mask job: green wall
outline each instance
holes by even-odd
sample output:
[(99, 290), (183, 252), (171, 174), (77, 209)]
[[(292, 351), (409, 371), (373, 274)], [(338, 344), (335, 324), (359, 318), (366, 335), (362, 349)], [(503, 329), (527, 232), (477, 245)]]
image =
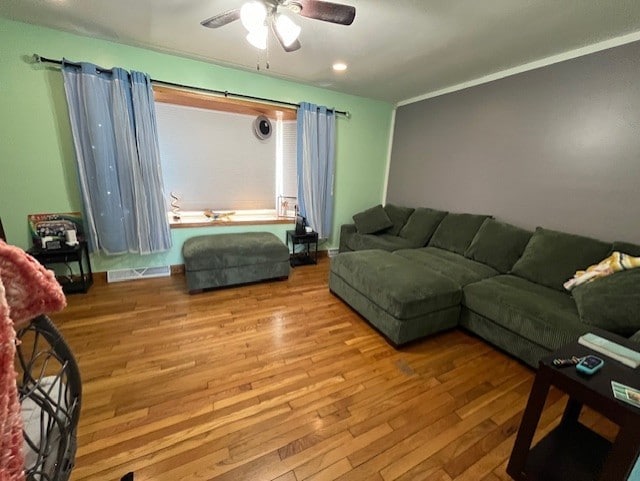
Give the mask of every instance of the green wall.
[[(353, 213), (380, 202), (382, 198), (393, 105), (388, 103), (345, 94), (198, 61), (11, 21), (0, 18), (0, 166), (0, 213), (9, 242), (25, 248), (30, 246), (26, 218), (29, 213), (60, 212), (80, 210), (81, 204), (76, 178), (74, 153), (61, 74), (58, 69), (29, 63), (29, 57), (35, 53), (51, 58), (67, 58), (73, 61), (88, 61), (107, 68), (115, 66), (147, 72), (151, 77), (167, 81), (294, 102), (307, 101), (351, 112), (351, 119), (337, 118), (337, 135), (334, 232), (325, 248), (338, 246), (339, 226), (350, 220)], [(182, 263), (180, 251), (184, 239), (194, 235), (255, 230), (269, 230), (284, 240), (285, 225), (269, 226), (235, 226), (172, 230), (174, 246), (170, 252), (148, 256), (128, 255), (112, 257), (93, 256), (95, 271), (117, 268), (153, 266)]]

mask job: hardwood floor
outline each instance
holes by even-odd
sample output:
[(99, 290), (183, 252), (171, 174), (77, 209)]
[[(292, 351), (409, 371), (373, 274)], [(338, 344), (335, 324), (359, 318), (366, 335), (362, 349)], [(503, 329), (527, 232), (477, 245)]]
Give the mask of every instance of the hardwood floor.
[[(83, 376), (84, 393), (76, 466), (71, 480), (119, 480), (127, 471), (135, 471), (136, 481), (217, 480), (283, 481), (324, 480), (498, 481), (510, 479), (504, 471), (533, 378), (533, 371), (470, 334), (457, 330), (441, 334), (395, 351), (366, 322), (327, 290), (329, 260), (325, 258), (318, 265), (293, 269), (290, 279), (188, 295), (184, 276), (112, 284), (96, 283), (88, 294), (69, 296), (67, 310), (53, 317), (77, 356)], [(557, 424), (566, 399), (553, 390), (540, 423), (543, 432)], [(611, 438), (616, 427), (588, 410), (582, 421)]]

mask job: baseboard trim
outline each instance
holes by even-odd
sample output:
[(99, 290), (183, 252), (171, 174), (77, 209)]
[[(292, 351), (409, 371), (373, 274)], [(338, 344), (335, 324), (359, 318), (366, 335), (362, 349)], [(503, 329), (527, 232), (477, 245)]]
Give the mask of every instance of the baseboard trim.
[[(170, 270), (171, 276), (178, 275), (185, 276), (185, 268), (184, 264), (179, 264), (175, 265), (171, 265)], [(107, 282), (107, 271), (102, 271), (100, 272), (93, 272), (94, 279), (103, 282)], [(321, 250), (317, 252), (318, 256), (318, 259), (321, 259), (329, 257), (327, 250)]]
[(185, 273), (185, 268), (184, 264), (181, 264), (177, 265), (171, 265), (170, 267), (171, 275), (184, 275)]

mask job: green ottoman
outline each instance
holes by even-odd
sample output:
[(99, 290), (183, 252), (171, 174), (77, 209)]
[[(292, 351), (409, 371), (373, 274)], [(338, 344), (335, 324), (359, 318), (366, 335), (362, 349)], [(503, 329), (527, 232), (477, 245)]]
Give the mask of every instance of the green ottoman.
[(460, 287), (450, 279), (430, 270), (425, 266), (389, 252), (381, 250), (367, 250), (341, 253), (332, 259), (329, 283), (330, 290), (359, 313), (381, 332), (395, 345), (400, 345), (436, 332), (455, 327), (458, 322), (462, 293)]
[(182, 249), (185, 265), (185, 270), (188, 288), (190, 293), (200, 292), (204, 289), (234, 285), (276, 278), (287, 278), (290, 270), (289, 257), (289, 251), (285, 244), (274, 235), (267, 232), (253, 232), (249, 233), (223, 234), (193, 237), (185, 241)]

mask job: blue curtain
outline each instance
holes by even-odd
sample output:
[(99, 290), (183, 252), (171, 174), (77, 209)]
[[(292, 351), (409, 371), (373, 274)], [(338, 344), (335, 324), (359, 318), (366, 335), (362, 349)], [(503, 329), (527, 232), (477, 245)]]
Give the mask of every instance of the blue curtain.
[(149, 76), (139, 72), (128, 72), (118, 67), (106, 72), (91, 63), (73, 64), (63, 62), (62, 70), (75, 148), (79, 180), (86, 218), (88, 243), (92, 251), (99, 250), (110, 255), (126, 253), (146, 254), (168, 250), (172, 246), (164, 199), (153, 94)]
[(323, 107), (308, 103), (302, 103), (298, 109), (297, 118), (297, 164), (298, 186), (298, 202), (301, 215), (307, 218), (308, 223), (319, 234), (319, 238), (326, 239), (331, 236), (334, 202), (335, 150), (335, 115), (333, 111)]

